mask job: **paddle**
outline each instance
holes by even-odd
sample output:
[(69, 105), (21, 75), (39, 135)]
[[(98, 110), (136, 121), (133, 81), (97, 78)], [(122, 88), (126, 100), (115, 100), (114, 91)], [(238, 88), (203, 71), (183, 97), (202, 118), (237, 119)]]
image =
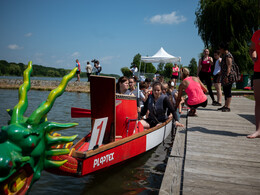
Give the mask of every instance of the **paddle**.
[(91, 110), (87, 109), (72, 107), (71, 108), (71, 117), (74, 118), (84, 118), (91, 117)]

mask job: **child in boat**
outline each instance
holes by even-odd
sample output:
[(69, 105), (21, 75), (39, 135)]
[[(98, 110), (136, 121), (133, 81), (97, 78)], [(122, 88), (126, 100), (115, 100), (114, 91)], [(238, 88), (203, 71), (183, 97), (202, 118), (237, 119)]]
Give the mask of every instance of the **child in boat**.
[(175, 108), (174, 108), (169, 99), (167, 95), (162, 94), (162, 84), (159, 82), (155, 82), (152, 87), (152, 91), (153, 93), (149, 96), (147, 100), (144, 104), (144, 106), (141, 110), (141, 116), (143, 116), (146, 114), (147, 110), (149, 110), (149, 114), (147, 119), (141, 120), (142, 126), (146, 129), (154, 127), (164, 122), (168, 119), (167, 115), (167, 109), (172, 113), (173, 119), (174, 121), (175, 119), (175, 125), (178, 126), (183, 127), (184, 125), (179, 122), (177, 117)]
[(208, 91), (206, 87), (203, 84), (198, 77), (195, 77), (189, 76), (189, 70), (186, 68), (182, 68), (181, 71), (181, 79), (183, 80), (179, 87), (178, 93), (178, 97), (176, 103), (176, 107), (178, 107), (181, 101), (183, 90), (185, 90), (185, 91), (188, 96), (188, 97), (185, 101), (185, 102), (191, 109), (189, 113), (187, 114), (190, 116), (195, 116), (196, 114), (196, 108), (200, 107), (198, 106), (206, 107), (207, 105), (207, 96), (203, 93), (205, 92), (206, 93)]

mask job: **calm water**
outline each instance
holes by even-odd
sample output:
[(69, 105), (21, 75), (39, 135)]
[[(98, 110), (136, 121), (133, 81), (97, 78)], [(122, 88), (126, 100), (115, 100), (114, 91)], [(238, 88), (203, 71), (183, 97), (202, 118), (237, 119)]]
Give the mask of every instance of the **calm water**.
[[(43, 171), (40, 179), (33, 186), (29, 194), (36, 195), (45, 195), (48, 193), (53, 195), (68, 194), (78, 194), (82, 195), (93, 194), (93, 195), (102, 194), (158, 194), (166, 165), (168, 155), (172, 144), (170, 135), (165, 142), (155, 149), (128, 161), (119, 166), (113, 167), (102, 172), (79, 178), (53, 175), (45, 171)], [(66, 92), (57, 99), (52, 109), (48, 115), (48, 120), (62, 123), (73, 122), (79, 123), (78, 127), (61, 131), (62, 135), (69, 135), (78, 134), (77, 141), (84, 136), (90, 131), (90, 119), (84, 118), (74, 119), (70, 117), (70, 108), (73, 107), (90, 108), (89, 98), (90, 99), (89, 94), (83, 93), (72, 93)], [(0, 126), (6, 125), (7, 122), (10, 118), (5, 109), (12, 108), (18, 103), (18, 90), (4, 90), (0, 89)], [(37, 108), (40, 103), (46, 99), (49, 93), (48, 91), (28, 91), (28, 98), (29, 104), (25, 116), (29, 116), (32, 111)]]

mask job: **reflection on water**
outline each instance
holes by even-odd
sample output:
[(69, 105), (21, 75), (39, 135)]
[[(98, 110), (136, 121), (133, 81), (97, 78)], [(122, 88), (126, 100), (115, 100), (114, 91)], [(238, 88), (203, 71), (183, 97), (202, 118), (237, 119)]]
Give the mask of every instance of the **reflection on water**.
[[(38, 195), (45, 195), (49, 193), (53, 195), (58, 195), (62, 194), (66, 195), (73, 194), (86, 195), (91, 194), (95, 195), (100, 194), (158, 194), (162, 180), (167, 161), (167, 158), (172, 145), (171, 137), (169, 136), (163, 144), (148, 152), (121, 164), (100, 172), (80, 178), (53, 175), (47, 172), (43, 171), (40, 179), (33, 186), (29, 194)], [(73, 93), (65, 92), (63, 95), (57, 98), (52, 109), (48, 115), (48, 120), (63, 123), (76, 122), (80, 124), (74, 128), (61, 131), (62, 135), (71, 135), (78, 134), (77, 141), (84, 136), (90, 131), (90, 118), (71, 118), (70, 113), (70, 108), (73, 107), (85, 108), (90, 109), (90, 95), (87, 93)], [(18, 103), (18, 90), (4, 90), (0, 89), (0, 125), (2, 126), (7, 124), (7, 122), (10, 118), (5, 109), (12, 108)], [(34, 90), (28, 92), (28, 108), (24, 116), (29, 116), (41, 103), (41, 102), (46, 100), (49, 94), (49, 91), (32, 91)]]

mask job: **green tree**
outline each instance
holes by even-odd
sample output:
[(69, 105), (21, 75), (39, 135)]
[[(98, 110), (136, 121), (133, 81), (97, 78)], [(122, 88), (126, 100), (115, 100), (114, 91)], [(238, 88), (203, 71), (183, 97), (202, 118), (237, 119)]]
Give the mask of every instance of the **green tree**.
[(128, 67), (123, 67), (122, 69), (121, 67), (121, 71), (123, 75), (127, 77), (131, 77), (132, 75), (132, 73)]
[(190, 71), (190, 75), (193, 76), (197, 76), (197, 63), (195, 58), (192, 58), (190, 62), (188, 67)]
[(157, 72), (161, 75), (163, 75), (164, 71), (164, 63), (159, 63), (157, 66)]
[(163, 76), (169, 78), (171, 78), (173, 65), (172, 63), (166, 63), (164, 67)]
[(156, 71), (156, 69), (152, 63), (148, 63), (144, 64), (146, 65), (145, 69), (145, 73), (155, 73)]
[(12, 63), (11, 63), (9, 67), (8, 66), (9, 72), (10, 75), (21, 76), (22, 73), (21, 70), (20, 66), (16, 64)]
[(55, 71), (53, 70), (48, 70), (47, 73), (48, 76), (51, 77), (55, 77)]
[[(138, 70), (139, 71), (143, 73), (154, 73), (156, 72), (156, 68), (154, 67), (152, 63), (147, 63), (141, 62), (141, 66), (140, 67), (141, 56), (139, 53), (138, 54), (134, 56), (133, 61), (131, 64), (130, 68), (131, 68), (135, 65), (137, 66)], [(139, 69), (140, 68), (140, 71)]]
[(259, 0), (200, 0), (198, 8), (196, 12), (196, 17), (195, 24), (198, 28), (198, 32), (202, 39), (206, 47), (210, 48), (210, 46), (212, 50), (217, 50), (220, 42), (228, 42), (230, 45), (229, 50), (234, 56), (235, 60), (240, 67), (241, 71), (246, 71), (250, 66), (252, 69), (252, 63), (249, 57), (248, 50), (249, 49), (248, 44), (249, 43), (254, 30), (258, 29), (260, 25), (260, 21)]
[(141, 55), (139, 53), (135, 55), (133, 59), (133, 63), (132, 61), (130, 68), (132, 68), (135, 64), (138, 68), (139, 67), (141, 59)]

